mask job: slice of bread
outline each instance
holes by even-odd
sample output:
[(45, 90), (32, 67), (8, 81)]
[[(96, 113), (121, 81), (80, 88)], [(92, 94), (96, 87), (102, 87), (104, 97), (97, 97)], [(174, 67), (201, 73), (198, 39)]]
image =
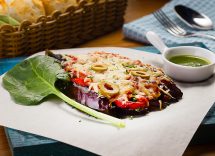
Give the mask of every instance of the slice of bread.
[(41, 0), (12, 0), (10, 4), (9, 5), (9, 15), (17, 20), (21, 22), (24, 20), (28, 20), (32, 22), (36, 22), (37, 18), (42, 15), (45, 15), (45, 10), (43, 4)]
[(77, 0), (42, 0), (44, 7), (45, 7), (46, 15), (50, 15), (53, 11), (57, 10), (63, 12), (64, 12), (67, 7), (72, 6), (76, 6), (78, 5)]
[(5, 15), (7, 14), (7, 5), (8, 5), (6, 1), (4, 0), (0, 0), (0, 14)]

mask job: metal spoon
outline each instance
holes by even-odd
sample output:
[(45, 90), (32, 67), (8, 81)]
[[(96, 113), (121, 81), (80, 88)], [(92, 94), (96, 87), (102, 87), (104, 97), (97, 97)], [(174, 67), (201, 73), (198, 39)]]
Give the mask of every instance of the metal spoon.
[(188, 7), (181, 5), (176, 5), (174, 8), (177, 15), (183, 22), (192, 28), (203, 30), (209, 30), (213, 29), (213, 23), (211, 19), (207, 16), (204, 14), (198, 12)]

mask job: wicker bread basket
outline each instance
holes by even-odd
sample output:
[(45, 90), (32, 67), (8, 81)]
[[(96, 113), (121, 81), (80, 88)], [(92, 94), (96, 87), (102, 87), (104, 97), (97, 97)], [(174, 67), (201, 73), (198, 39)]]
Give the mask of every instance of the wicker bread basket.
[(113, 30), (123, 25), (123, 18), (127, 4), (127, 0), (106, 0), (102, 1), (94, 0), (93, 2), (87, 3), (83, 0), (77, 8), (72, 6), (67, 8), (65, 12), (54, 11), (51, 16), (43, 16), (39, 17), (36, 23), (32, 23), (26, 20), (21, 23), (20, 26), (14, 27), (9, 25), (5, 25), (1, 26), (0, 31), (0, 58), (10, 57), (14, 57), (22, 55), (29, 55), (47, 49), (58, 49), (74, 47), (76, 45), (104, 34)]

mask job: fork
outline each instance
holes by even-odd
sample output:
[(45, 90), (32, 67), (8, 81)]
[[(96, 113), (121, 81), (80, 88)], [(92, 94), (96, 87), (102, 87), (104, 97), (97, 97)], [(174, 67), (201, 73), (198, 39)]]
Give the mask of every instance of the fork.
[(197, 33), (189, 32), (182, 28), (178, 25), (172, 21), (170, 19), (162, 10), (159, 10), (153, 13), (154, 17), (158, 20), (160, 24), (164, 26), (168, 32), (175, 36), (180, 37), (200, 37), (204, 38), (211, 39), (215, 40), (215, 36), (206, 34)]

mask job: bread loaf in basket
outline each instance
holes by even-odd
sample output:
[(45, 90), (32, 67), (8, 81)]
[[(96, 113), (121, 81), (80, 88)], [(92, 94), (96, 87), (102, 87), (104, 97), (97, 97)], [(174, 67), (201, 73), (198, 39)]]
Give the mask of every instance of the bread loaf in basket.
[[(9, 9), (9, 15), (11, 16), (20, 22), (20, 24), (16, 26), (5, 24), (0, 26), (0, 57), (15, 57), (21, 55), (29, 55), (47, 49), (56, 49), (69, 48), (87, 41), (114, 30), (119, 27), (123, 24), (123, 18), (127, 4), (127, 0), (84, 0), (80, 1), (72, 0), (14, 0), (8, 4), (15, 5), (15, 1), (22, 1), (27, 11), (26, 15), (19, 10), (18, 11), (14, 8), (20, 8), (16, 5), (15, 7), (8, 7), (7, 13)], [(34, 3), (33, 10), (32, 8), (30, 12), (28, 9)], [(0, 13), (6, 10), (0, 8)], [(63, 1), (66, 3), (59, 3)], [(30, 1), (32, 3), (26, 3)], [(60, 4), (66, 4), (64, 5), (58, 5)], [(59, 10), (55, 9), (58, 8)]]

